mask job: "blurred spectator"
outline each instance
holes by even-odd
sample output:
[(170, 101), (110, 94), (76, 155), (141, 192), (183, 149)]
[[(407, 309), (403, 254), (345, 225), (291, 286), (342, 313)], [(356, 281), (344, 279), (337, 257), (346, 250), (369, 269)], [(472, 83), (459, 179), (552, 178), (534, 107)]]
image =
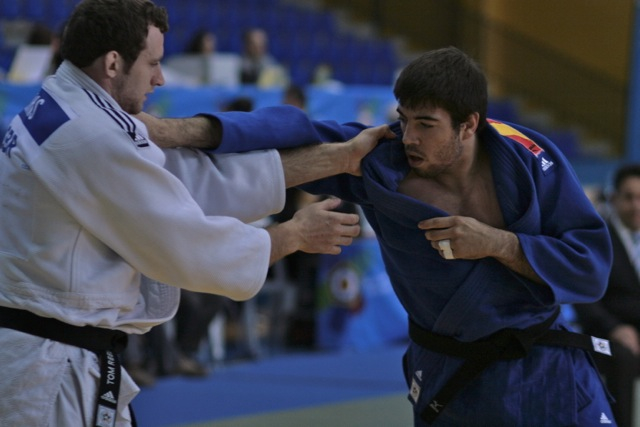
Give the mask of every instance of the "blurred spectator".
[(248, 112), (252, 111), (254, 107), (254, 103), (252, 99), (248, 97), (241, 96), (241, 97), (234, 98), (226, 103), (221, 110), (224, 111), (235, 111)]
[(214, 33), (210, 31), (204, 30), (200, 30), (193, 36), (186, 48), (185, 53), (190, 54), (204, 54), (202, 55), (212, 54), (216, 51), (217, 39)]
[[(134, 380), (141, 386), (152, 386), (157, 376), (179, 375), (196, 376), (208, 376), (212, 368), (201, 354), (202, 345), (208, 343), (211, 347), (215, 343), (208, 342), (210, 326), (213, 320), (219, 315), (223, 318), (238, 318), (242, 307), (247, 302), (239, 303), (218, 295), (193, 292), (182, 289), (179, 307), (173, 321), (153, 328), (146, 335), (134, 335), (130, 337), (130, 342), (123, 356), (123, 364)], [(248, 354), (252, 356), (258, 356), (258, 338), (255, 329), (256, 317), (255, 302), (251, 300), (249, 310), (245, 310), (241, 320), (245, 345), (235, 345), (242, 348), (242, 355)], [(246, 97), (239, 97), (231, 100), (220, 109), (224, 111), (251, 111), (253, 107), (253, 99)], [(215, 337), (218, 345), (227, 345), (226, 337)], [(212, 349), (216, 354), (226, 355), (226, 349)]]
[(34, 23), (30, 31), (25, 44), (32, 45), (50, 45), (53, 39), (54, 34), (50, 28), (44, 24), (40, 23)]
[(7, 76), (8, 81), (20, 83), (36, 83), (42, 81), (42, 79), (51, 73), (58, 42), (57, 36), (47, 25), (40, 23), (34, 23), (31, 28), (24, 42), (17, 48)]
[(65, 24), (63, 24), (57, 32), (53, 34), (50, 42), (50, 46), (52, 53), (48, 74), (54, 74), (57, 69), (60, 65), (62, 63), (63, 59), (60, 54), (60, 45)]
[[(284, 264), (283, 272), (289, 281), (295, 285), (295, 304), (291, 313), (287, 313), (286, 342), (287, 346), (309, 348), (313, 347), (315, 340), (316, 288), (316, 281), (318, 261), (318, 254), (291, 254), (279, 262)], [(279, 223), (289, 220), (298, 209), (321, 199), (316, 196), (295, 188), (287, 189), (285, 206), (283, 210), (272, 217), (274, 222)]]
[[(257, 315), (255, 299), (241, 302), (236, 302), (222, 296), (188, 291), (181, 288), (180, 304), (174, 320), (170, 325), (162, 325), (152, 328), (150, 332), (142, 336), (132, 336), (133, 341), (125, 351), (123, 363), (136, 382), (142, 386), (149, 386), (153, 384), (156, 376), (176, 375), (205, 376), (210, 373), (211, 368), (200, 352), (203, 344), (208, 343), (210, 325), (217, 315), (234, 320), (238, 319), (242, 326), (238, 328), (244, 342), (230, 343), (239, 349), (235, 351), (234, 357), (257, 357), (259, 353), (259, 340), (256, 329)], [(253, 100), (248, 97), (237, 97), (224, 104), (221, 111), (253, 111)], [(216, 337), (217, 344), (227, 346), (227, 336)], [(219, 351), (212, 350), (219, 354), (226, 355), (226, 349)]]
[(623, 166), (615, 174), (607, 220), (613, 247), (613, 261), (606, 292), (600, 301), (590, 304), (574, 304), (578, 322), (586, 334), (609, 338), (613, 357), (609, 357), (594, 353), (596, 362), (606, 381), (607, 386), (616, 401), (612, 407), (618, 425), (622, 427), (630, 427), (632, 422), (635, 382), (640, 373), (640, 289), (640, 164)]
[(290, 105), (297, 107), (303, 110), (306, 110), (306, 95), (304, 89), (297, 85), (291, 84), (285, 89), (282, 102), (283, 104)]
[(314, 70), (312, 80), (312, 85), (321, 87), (329, 89), (339, 89), (343, 87), (343, 83), (337, 80), (333, 76), (333, 68), (330, 64), (326, 63), (320, 63)]
[(203, 85), (235, 86), (239, 84), (240, 57), (235, 53), (217, 52), (217, 37), (213, 32), (205, 30), (197, 31), (187, 45), (183, 54), (175, 55), (167, 59), (164, 68), (168, 83), (177, 84), (181, 83)]
[[(210, 324), (219, 313), (227, 318), (236, 319), (241, 316), (240, 322), (242, 326), (237, 333), (242, 337), (233, 343), (237, 348), (234, 356), (254, 358), (261, 354), (257, 329), (257, 303), (255, 298), (246, 301), (238, 302), (216, 295), (192, 292), (183, 290), (181, 292), (181, 301), (176, 317), (175, 341), (177, 348), (177, 355), (175, 359), (175, 370), (178, 374), (200, 376), (207, 375), (210, 369), (197, 357), (202, 344), (208, 337)], [(232, 99), (222, 107), (221, 111), (241, 111), (248, 112), (254, 109), (254, 101), (248, 97), (241, 96)], [(225, 336), (217, 340), (224, 345), (228, 344)], [(209, 43), (205, 38), (200, 42)], [(221, 353), (226, 354), (226, 350)]]
[(175, 341), (177, 353), (175, 360), (174, 372), (181, 375), (200, 376), (205, 376), (209, 374), (210, 368), (202, 359), (199, 354), (203, 344), (207, 342), (209, 325), (218, 314), (225, 314), (231, 302), (228, 298), (218, 295), (194, 292), (182, 289), (180, 303), (175, 319)]
[(283, 87), (287, 85), (289, 81), (288, 73), (281, 64), (278, 63), (269, 52), (268, 47), (268, 35), (263, 29), (257, 28), (252, 28), (243, 33), (243, 50), (241, 59), (240, 80), (242, 84), (255, 84), (262, 87)]
[[(305, 254), (301, 256), (297, 254), (291, 254), (295, 256), (287, 256), (281, 261), (284, 265), (284, 271), (288, 278), (296, 287), (296, 299), (295, 308), (290, 316), (286, 333), (286, 345), (294, 347), (313, 347), (315, 340), (316, 282), (318, 259), (318, 254)], [(271, 217), (276, 222), (283, 222), (289, 220), (298, 209), (321, 199), (321, 197), (313, 195), (296, 188), (291, 188), (286, 190), (286, 200), (284, 210)], [(307, 101), (304, 89), (297, 85), (291, 84), (284, 90), (282, 104), (291, 105), (306, 111)]]
[(152, 386), (158, 376), (182, 375), (199, 377), (209, 375), (211, 368), (208, 358), (204, 357), (202, 351), (203, 345), (208, 343), (207, 338), (209, 325), (217, 315), (224, 315), (228, 304), (228, 299), (219, 295), (205, 294), (183, 290), (181, 292), (179, 307), (175, 317), (171, 322), (154, 327), (147, 333), (143, 335), (130, 335), (129, 344), (122, 356), (122, 362), (133, 379), (142, 387)]
[[(228, 333), (223, 337), (219, 337), (216, 341), (222, 342), (227, 347), (223, 353), (230, 359), (254, 359), (262, 356), (263, 352), (260, 337), (260, 317), (258, 311), (258, 302), (264, 295), (245, 301), (240, 302), (229, 300), (225, 306), (225, 325), (223, 329)], [(222, 111), (232, 111), (249, 112), (254, 109), (254, 102), (252, 98), (245, 96), (238, 96), (227, 101), (220, 109)], [(268, 218), (253, 224), (258, 227), (266, 227), (272, 222)]]
[(585, 185), (583, 186), (585, 193), (596, 209), (601, 215), (606, 218), (611, 215), (611, 207), (607, 197), (606, 191), (604, 187), (600, 185)]

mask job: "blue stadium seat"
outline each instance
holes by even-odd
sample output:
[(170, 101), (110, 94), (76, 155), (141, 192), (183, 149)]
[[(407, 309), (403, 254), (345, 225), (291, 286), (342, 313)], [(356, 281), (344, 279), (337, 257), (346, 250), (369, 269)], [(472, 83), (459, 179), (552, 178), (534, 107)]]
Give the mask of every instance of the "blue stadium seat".
[(300, 86), (304, 86), (308, 84), (312, 79), (312, 77), (316, 64), (310, 61), (306, 60), (301, 60), (291, 64), (290, 71), (290, 75), (292, 83)]
[(59, 0), (54, 2), (52, 1), (47, 11), (47, 18), (51, 28), (56, 32), (60, 32), (64, 23), (69, 17), (77, 2), (76, 0)]
[[(47, 19), (50, 15), (47, 10), (49, 5), (45, 0), (23, 0), (22, 2), (18, 1), (15, 3), (22, 3), (23, 6), (22, 11), (23, 17), (27, 19), (35, 22), (48, 23)], [(3, 0), (3, 3), (7, 1)]]
[[(276, 0), (155, 0), (158, 5), (164, 6), (169, 10), (170, 30), (165, 39), (165, 56), (170, 56), (183, 51), (195, 32), (204, 29), (213, 31), (218, 36), (218, 50), (239, 53), (242, 47), (242, 32), (249, 27), (256, 26), (264, 28), (270, 36), (270, 50), (277, 59), (289, 66), (294, 79), (299, 84), (306, 84), (310, 82), (313, 70), (319, 63), (328, 63), (333, 67), (336, 77), (346, 83), (386, 83), (397, 66), (394, 48), (391, 43), (383, 40), (373, 41), (362, 41), (349, 34), (343, 34), (336, 30), (335, 16), (330, 12), (304, 9), (288, 3), (284, 4)], [(27, 19), (44, 23), (57, 32), (79, 0), (0, 0), (0, 20)], [(0, 65), (12, 62), (13, 50), (0, 46)]]
[(13, 20), (17, 19), (21, 17), (21, 11), (20, 2), (13, 0), (2, 0), (0, 3), (0, 16), (4, 20)]

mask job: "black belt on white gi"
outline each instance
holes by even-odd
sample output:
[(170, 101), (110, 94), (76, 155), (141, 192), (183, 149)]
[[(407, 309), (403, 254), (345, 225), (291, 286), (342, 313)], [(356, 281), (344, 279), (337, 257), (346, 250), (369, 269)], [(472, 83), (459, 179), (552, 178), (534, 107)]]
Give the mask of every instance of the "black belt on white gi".
[[(0, 307), (0, 327), (4, 327), (93, 351), (99, 356), (101, 376), (95, 415), (95, 427), (111, 427), (115, 425), (117, 405), (120, 386), (121, 368), (117, 354), (123, 351), (127, 347), (128, 335), (122, 331), (86, 326), (81, 327), (68, 324), (55, 319), (42, 317), (25, 310), (4, 307)], [(131, 411), (134, 427), (135, 423), (133, 411)]]
[(436, 334), (422, 328), (410, 319), (409, 324), (409, 336), (413, 342), (428, 350), (466, 360), (463, 364), (433, 398), (421, 414), (421, 418), (430, 425), (459, 391), (493, 363), (499, 360), (512, 360), (526, 357), (532, 345), (562, 346), (575, 347), (590, 351), (611, 355), (609, 344), (606, 340), (579, 333), (562, 330), (553, 330), (549, 329), (560, 313), (559, 307), (551, 317), (540, 323), (524, 329), (507, 328), (500, 330), (485, 338), (472, 342), (463, 342), (447, 336)]

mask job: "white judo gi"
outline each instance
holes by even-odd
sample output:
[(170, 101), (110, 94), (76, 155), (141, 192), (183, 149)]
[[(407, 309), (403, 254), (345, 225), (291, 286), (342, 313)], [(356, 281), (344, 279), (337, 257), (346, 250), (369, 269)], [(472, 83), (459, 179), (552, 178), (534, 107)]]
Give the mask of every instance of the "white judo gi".
[[(0, 306), (20, 309), (77, 326), (87, 325), (141, 334), (171, 318), (177, 310), (180, 288), (221, 294), (237, 300), (248, 299), (258, 293), (266, 278), (270, 255), (270, 238), (266, 231), (246, 224), (281, 210), (285, 201), (284, 176), (279, 155), (274, 150), (240, 155), (207, 156), (199, 151), (184, 149), (162, 150), (149, 141), (145, 125), (121, 110), (115, 101), (84, 73), (65, 61), (54, 76), (48, 78), (32, 103), (13, 120), (3, 140), (0, 161)], [(0, 426), (66, 426), (91, 425), (94, 417), (99, 371), (95, 352), (0, 327)], [(129, 425), (128, 403), (140, 391), (128, 375), (123, 373), (116, 425)]]

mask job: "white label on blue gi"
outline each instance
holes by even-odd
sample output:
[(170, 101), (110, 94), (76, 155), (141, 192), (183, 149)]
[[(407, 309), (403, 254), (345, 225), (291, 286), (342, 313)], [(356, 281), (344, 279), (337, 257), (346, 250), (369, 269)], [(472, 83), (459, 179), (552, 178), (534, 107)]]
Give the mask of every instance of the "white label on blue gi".
[(591, 337), (592, 340), (594, 351), (611, 356), (612, 355), (609, 342), (608, 340), (595, 337)]
[(417, 402), (421, 391), (421, 387), (417, 384), (415, 377), (414, 379), (413, 377), (410, 391), (410, 395), (415, 404)]
[(116, 414), (115, 410), (106, 407), (102, 405), (98, 405), (98, 408), (96, 420), (96, 426), (101, 427), (114, 427), (116, 419)]

